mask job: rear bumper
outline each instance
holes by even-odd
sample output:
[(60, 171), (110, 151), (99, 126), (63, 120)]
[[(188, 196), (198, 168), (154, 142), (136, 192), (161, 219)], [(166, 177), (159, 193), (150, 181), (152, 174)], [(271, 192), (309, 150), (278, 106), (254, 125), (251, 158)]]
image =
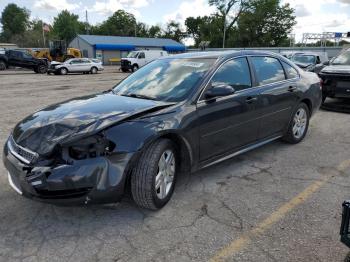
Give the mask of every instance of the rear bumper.
[(17, 192), (28, 198), (60, 205), (75, 205), (95, 203), (111, 203), (119, 201), (123, 197), (125, 187), (127, 167), (132, 156), (132, 153), (124, 154), (119, 154), (108, 157), (101, 157), (77, 161), (71, 165), (61, 165), (53, 167), (28, 166), (16, 158), (8, 149), (7, 145), (4, 146), (3, 161), (5, 166), (9, 173), (9, 183)]
[(323, 92), (324, 96), (338, 98), (350, 98), (350, 75), (332, 75), (320, 74), (320, 76), (324, 82), (323, 87)]
[(349, 230), (350, 214), (350, 201), (344, 201), (344, 202), (342, 205), (343, 208), (341, 225), (340, 229), (341, 241), (343, 243), (347, 246), (350, 247), (350, 234)]

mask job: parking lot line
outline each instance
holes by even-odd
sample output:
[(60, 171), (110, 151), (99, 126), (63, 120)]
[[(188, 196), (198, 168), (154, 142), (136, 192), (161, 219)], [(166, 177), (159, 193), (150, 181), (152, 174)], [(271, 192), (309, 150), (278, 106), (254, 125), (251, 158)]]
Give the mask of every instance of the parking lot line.
[[(253, 238), (258, 236), (262, 234), (280, 220), (288, 213), (304, 202), (314, 193), (329, 180), (333, 176), (329, 174), (323, 177), (322, 179), (315, 182), (309, 186), (303, 191), (286, 203), (284, 204), (267, 218), (260, 223), (253, 229), (243, 234), (237, 239), (228, 244), (228, 245), (217, 252), (210, 260), (210, 262), (216, 262), (223, 261), (234, 255), (239, 252), (251, 243)], [(342, 162), (337, 166), (337, 170), (341, 172), (345, 171), (346, 169), (350, 167), (350, 159), (349, 159)]]

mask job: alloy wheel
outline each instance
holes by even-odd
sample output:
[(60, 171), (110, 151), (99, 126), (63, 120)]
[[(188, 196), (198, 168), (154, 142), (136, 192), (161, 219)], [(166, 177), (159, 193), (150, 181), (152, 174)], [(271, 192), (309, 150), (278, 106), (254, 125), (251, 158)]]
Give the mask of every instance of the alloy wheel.
[(165, 199), (168, 195), (172, 187), (173, 181), (174, 181), (175, 169), (175, 165), (176, 165), (175, 161), (174, 152), (171, 150), (166, 150), (161, 156), (159, 161), (158, 164), (158, 170), (157, 174), (155, 178), (155, 188), (157, 196), (160, 199)]
[(294, 118), (293, 127), (293, 134), (296, 139), (300, 139), (304, 134), (306, 129), (307, 121), (307, 113), (304, 108), (299, 108), (295, 114)]

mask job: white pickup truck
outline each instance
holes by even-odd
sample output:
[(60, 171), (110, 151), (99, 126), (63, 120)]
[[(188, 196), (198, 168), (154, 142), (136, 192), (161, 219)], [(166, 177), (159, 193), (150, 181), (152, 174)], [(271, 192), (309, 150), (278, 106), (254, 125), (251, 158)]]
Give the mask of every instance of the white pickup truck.
[(121, 61), (121, 71), (126, 72), (130, 70), (133, 72), (152, 61), (162, 57), (170, 55), (166, 52), (168, 51), (160, 50), (140, 50), (138, 51), (134, 51), (130, 52), (126, 58), (122, 58)]

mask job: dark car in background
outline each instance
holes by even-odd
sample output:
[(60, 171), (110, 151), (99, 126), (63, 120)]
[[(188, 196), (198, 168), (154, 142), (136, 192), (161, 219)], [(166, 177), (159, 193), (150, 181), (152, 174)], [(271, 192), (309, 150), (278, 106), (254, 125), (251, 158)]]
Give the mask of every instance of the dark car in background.
[(3, 161), (9, 173), (8, 178), (11, 185), (16, 191), (24, 196), (53, 203), (106, 203), (118, 201), (126, 190), (130, 190), (133, 198), (139, 206), (151, 209), (160, 209), (171, 199), (178, 174), (192, 172), (220, 162), (278, 139), (294, 144), (303, 140), (308, 130), (310, 118), (321, 104), (321, 92), (319, 79), (316, 74), (302, 71), (289, 60), (273, 53), (242, 51), (238, 52), (215, 52), (175, 55), (153, 61), (129, 76), (109, 91), (102, 93), (73, 99), (50, 106), (27, 117), (16, 125), (5, 144), (3, 156)]
[(319, 75), (322, 80), (323, 84), (323, 102), (327, 97), (336, 98), (350, 98), (350, 48), (340, 54), (329, 62), (326, 67), (325, 67), (320, 71)]
[(301, 68), (306, 71), (312, 72), (319, 73), (324, 66), (324, 62), (325, 63), (329, 61), (327, 53), (307, 52), (298, 52), (289, 57), (289, 59), (290, 59), (297, 65)]
[(13, 67), (17, 67), (29, 69), (33, 70), (35, 73), (39, 73), (43, 74), (47, 72), (48, 67), (48, 63), (47, 59), (43, 59), (35, 58), (32, 54), (25, 50), (6, 50), (2, 55), (0, 52), (0, 70), (5, 70), (11, 66)]

